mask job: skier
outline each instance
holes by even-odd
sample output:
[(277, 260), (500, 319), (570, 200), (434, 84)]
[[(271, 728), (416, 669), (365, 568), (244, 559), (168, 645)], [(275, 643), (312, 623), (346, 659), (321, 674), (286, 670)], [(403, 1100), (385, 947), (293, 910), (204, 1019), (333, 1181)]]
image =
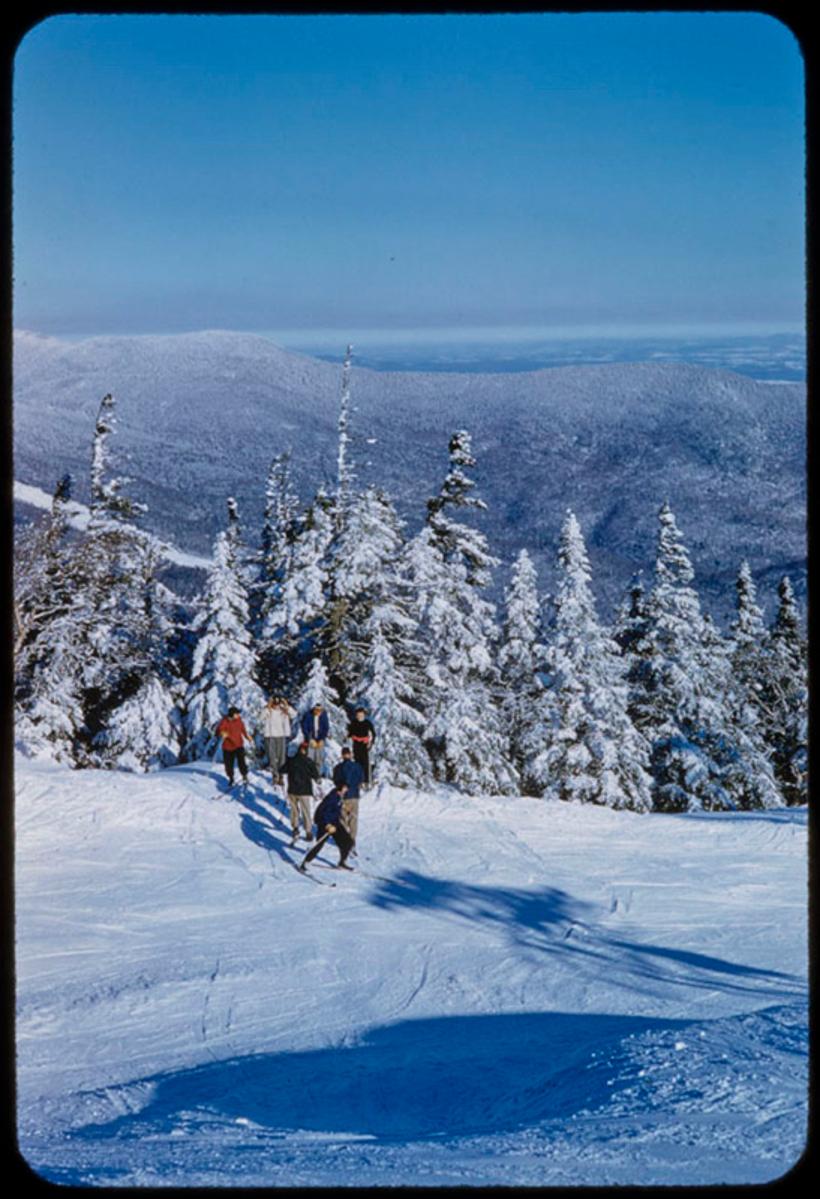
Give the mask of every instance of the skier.
[(325, 745), (329, 732), (329, 718), (321, 703), (317, 703), (302, 717), (301, 728), (305, 739), (309, 744), (309, 753), (319, 772), (325, 775)]
[(244, 783), (248, 782), (248, 773), (243, 740), (250, 741), (250, 737), (246, 729), (238, 707), (230, 706), (226, 717), (221, 720), (216, 729), (216, 733), (222, 741), (224, 767), (230, 787), (234, 782), (234, 766), (237, 762)]
[(312, 823), (310, 810), (313, 793), (313, 782), (319, 781), (319, 773), (315, 763), (308, 755), (308, 742), (302, 740), (295, 755), (285, 760), (282, 767), (283, 771), (288, 777), (288, 784), (287, 788), (292, 830), (292, 845), (297, 841), (300, 815), (304, 828), (304, 838), (308, 841), (313, 840)]
[(370, 768), (369, 755), (376, 736), (374, 727), (370, 720), (366, 718), (366, 711), (364, 707), (360, 706), (355, 709), (355, 719), (349, 722), (347, 732), (353, 743), (353, 750), (355, 761), (362, 767), (364, 778), (364, 787), (370, 787)]
[(327, 839), (332, 838), (340, 850), (340, 858), (337, 864), (338, 868), (353, 869), (345, 864), (353, 845), (352, 837), (344, 825), (343, 802), (346, 789), (343, 783), (341, 786), (335, 787), (322, 799), (316, 810), (314, 817), (317, 828), (317, 842), (307, 853), (298, 869), (305, 873), (307, 864), (317, 855)]
[(285, 698), (277, 694), (272, 694), (261, 711), (259, 721), (263, 735), (274, 785), (283, 783), (283, 767), (287, 754), (287, 742), (292, 732), (291, 721), (298, 715)]
[[(346, 788), (343, 807), (344, 821), (355, 845), (357, 838), (358, 814), (360, 795), (360, 787), (364, 780), (364, 772), (359, 763), (353, 760), (350, 747), (344, 746), (342, 750), (342, 759), (333, 770), (333, 780), (338, 788), (342, 786)], [(352, 851), (355, 857), (355, 849)]]

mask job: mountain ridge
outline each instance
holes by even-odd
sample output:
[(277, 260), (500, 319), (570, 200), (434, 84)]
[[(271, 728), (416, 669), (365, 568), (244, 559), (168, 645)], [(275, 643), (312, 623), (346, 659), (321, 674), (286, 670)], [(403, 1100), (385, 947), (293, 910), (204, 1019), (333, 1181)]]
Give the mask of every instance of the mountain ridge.
[[(394, 497), (411, 533), (422, 523), (427, 497), (436, 493), (446, 470), (448, 436), (462, 426), (472, 433), (477, 491), (489, 505), (480, 523), (505, 567), (521, 547), (531, 551), (547, 590), (551, 582), (559, 526), (567, 506), (577, 513), (589, 545), (595, 594), (614, 605), (636, 570), (652, 571), (657, 509), (668, 500), (692, 552), (699, 589), (724, 618), (731, 609), (734, 578), (741, 558), (748, 558), (759, 583), (769, 586), (788, 568), (799, 595), (805, 588), (805, 387), (796, 383), (773, 385), (725, 370), (665, 362), (571, 365), (515, 373), (380, 371), (354, 365), (351, 374), (353, 450), (360, 484), (380, 484)], [(205, 554), (224, 519), (226, 496), (236, 496), (250, 541), (261, 517), (266, 473), (273, 455), (291, 446), (294, 480), (304, 501), (319, 483), (334, 484), (340, 366), (281, 348), (264, 335), (215, 330), (183, 334), (99, 337), (72, 342), (16, 330), (14, 337), (14, 413), (15, 479), (50, 490), (58, 474), (71, 470), (80, 501), (85, 498), (93, 421), (102, 395), (110, 390), (118, 400), (114, 455), (132, 478), (131, 492), (149, 505), (148, 525), (187, 550)], [(499, 569), (495, 588), (507, 580)]]

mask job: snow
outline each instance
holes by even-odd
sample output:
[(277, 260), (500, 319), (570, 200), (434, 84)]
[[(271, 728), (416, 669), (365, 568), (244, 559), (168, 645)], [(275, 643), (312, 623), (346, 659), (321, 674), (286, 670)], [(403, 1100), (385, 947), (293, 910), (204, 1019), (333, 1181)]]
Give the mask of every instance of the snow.
[(714, 814), (649, 815), (521, 797), (463, 796), (448, 788), (416, 793), (382, 785), (361, 800), (357, 872), (313, 871), (324, 887), (296, 874), (287, 817), (264, 772), (252, 771), (248, 793), (226, 796), (219, 769), (206, 761), (140, 776), (116, 771), (72, 771), (51, 761), (16, 758), (16, 926), (18, 1133), (22, 1155), (40, 1175), (57, 1183), (100, 1186), (520, 1186), (746, 1184), (774, 1180), (795, 1164), (805, 1144), (807, 1095), (806, 809)]

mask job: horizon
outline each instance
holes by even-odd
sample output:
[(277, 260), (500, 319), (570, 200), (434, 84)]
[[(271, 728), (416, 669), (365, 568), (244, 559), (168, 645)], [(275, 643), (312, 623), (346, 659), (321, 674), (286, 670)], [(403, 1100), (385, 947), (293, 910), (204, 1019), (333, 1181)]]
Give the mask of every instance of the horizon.
[(317, 327), (273, 328), (221, 326), (217, 325), (185, 329), (127, 329), (115, 331), (63, 330), (46, 331), (15, 324), (13, 333), (67, 341), (91, 340), (104, 337), (123, 338), (164, 337), (209, 334), (229, 334), (259, 336), (281, 341), (283, 348), (300, 344), (346, 344), (364, 339), (380, 345), (442, 344), (453, 347), (491, 341), (498, 344), (513, 342), (575, 340), (579, 341), (695, 338), (704, 340), (734, 337), (762, 338), (806, 335), (805, 323), (798, 321), (768, 322), (759, 321), (737, 322), (728, 321), (712, 323), (676, 323), (545, 325), (412, 326), (404, 327)]
[(170, 333), (75, 335), (57, 337), (23, 329), (14, 329), (14, 338), (53, 341), (64, 346), (79, 346), (100, 341), (160, 341), (190, 338), (257, 338), (269, 343), (281, 351), (313, 360), (341, 364), (348, 346), (352, 346), (354, 366), (379, 372), (465, 373), (474, 374), (522, 373), (552, 368), (634, 363), (673, 363), (732, 371), (764, 382), (806, 382), (806, 331), (792, 326), (762, 333), (756, 326), (674, 327), (655, 325), (616, 334), (611, 328), (592, 333), (589, 329), (465, 330), (345, 330), (270, 331), (217, 329)]

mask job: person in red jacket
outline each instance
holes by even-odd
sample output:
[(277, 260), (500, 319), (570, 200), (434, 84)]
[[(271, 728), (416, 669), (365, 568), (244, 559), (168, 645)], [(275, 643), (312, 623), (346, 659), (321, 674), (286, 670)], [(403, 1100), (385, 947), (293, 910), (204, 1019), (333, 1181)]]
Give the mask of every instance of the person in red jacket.
[(234, 766), (237, 762), (244, 783), (248, 781), (247, 765), (245, 756), (244, 741), (250, 739), (238, 708), (231, 706), (228, 711), (228, 715), (221, 720), (216, 730), (217, 734), (222, 740), (223, 760), (230, 787), (234, 784)]

